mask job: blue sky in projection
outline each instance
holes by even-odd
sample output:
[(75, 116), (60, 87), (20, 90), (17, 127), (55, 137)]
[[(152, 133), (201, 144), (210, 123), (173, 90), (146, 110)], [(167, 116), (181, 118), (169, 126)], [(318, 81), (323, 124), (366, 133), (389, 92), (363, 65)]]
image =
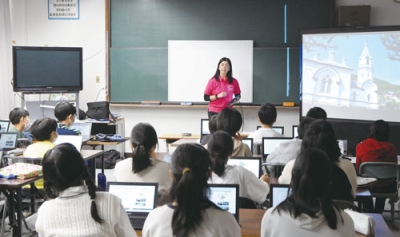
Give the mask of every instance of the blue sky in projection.
[[(326, 44), (334, 47), (335, 55), (335, 61), (341, 63), (342, 58), (346, 58), (346, 65), (353, 68), (353, 74), (357, 74), (358, 60), (363, 50), (365, 42), (367, 42), (369, 52), (372, 58), (373, 74), (374, 78), (385, 80), (390, 83), (400, 85), (400, 61), (393, 61), (388, 58), (388, 51), (381, 41), (381, 37), (384, 33), (382, 32), (371, 32), (367, 33), (363, 32), (364, 33), (355, 33), (313, 34), (305, 36), (303, 37), (316, 37), (320, 43), (324, 36), (333, 36), (332, 41)], [(323, 60), (327, 59), (332, 48), (325, 49), (319, 48), (313, 48), (313, 50), (308, 52), (303, 50), (303, 57), (308, 58), (312, 58), (317, 50), (320, 54), (319, 58)], [(389, 33), (391, 32), (384, 32)]]

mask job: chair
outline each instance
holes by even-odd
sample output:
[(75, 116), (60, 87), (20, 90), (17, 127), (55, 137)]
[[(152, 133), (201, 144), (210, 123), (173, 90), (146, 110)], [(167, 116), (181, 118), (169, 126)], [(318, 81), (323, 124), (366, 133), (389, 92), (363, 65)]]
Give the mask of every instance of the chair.
[(277, 163), (274, 164), (270, 163), (264, 163), (262, 164), (263, 168), (263, 171), (267, 173), (269, 177), (274, 178), (278, 178), (280, 177), (284, 167), (285, 167), (285, 164)]
[[(396, 188), (394, 192), (379, 193), (371, 192), (371, 197), (382, 198), (388, 198), (391, 207), (390, 210), (391, 215), (390, 222), (393, 223), (395, 210), (394, 205), (399, 199), (398, 192), (399, 186), (400, 172), (399, 167), (397, 163), (385, 162), (365, 162), (361, 164), (359, 169), (360, 175), (368, 177), (374, 177), (378, 179), (378, 186), (381, 180), (386, 180), (393, 179), (396, 183)], [(392, 227), (395, 229), (398, 229), (397, 225)]]

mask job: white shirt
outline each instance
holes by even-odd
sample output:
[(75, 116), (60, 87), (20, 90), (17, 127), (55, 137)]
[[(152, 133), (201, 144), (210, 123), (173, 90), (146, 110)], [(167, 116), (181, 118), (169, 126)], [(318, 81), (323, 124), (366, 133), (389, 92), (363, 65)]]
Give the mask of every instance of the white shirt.
[[(191, 232), (188, 237), (241, 237), (241, 231), (239, 226), (236, 220), (231, 213), (223, 210), (219, 210), (211, 206), (202, 212), (202, 221), (199, 226), (195, 229), (195, 233)], [(165, 205), (155, 209), (151, 211), (146, 219), (142, 232), (142, 237), (172, 237), (172, 230), (171, 226), (174, 209), (173, 209), (167, 205)]]
[(294, 160), (300, 153), (302, 140), (297, 138), (293, 138), (292, 140), (281, 142), (279, 146), (273, 151), (268, 156), (266, 162), (272, 164), (280, 163), (281, 164), (285, 164), (292, 160)]
[(262, 127), (258, 129), (259, 130), (253, 132), (248, 135), (248, 138), (253, 138), (253, 143), (258, 144), (262, 143), (262, 138), (265, 137), (284, 137), (283, 135), (277, 132), (271, 128), (262, 128)]
[(269, 187), (268, 183), (262, 181), (258, 178), (250, 171), (240, 166), (225, 165), (225, 173), (220, 177), (213, 172), (208, 182), (216, 184), (239, 184), (239, 196), (244, 197), (256, 202), (261, 203), (265, 201), (267, 196), (269, 192)]

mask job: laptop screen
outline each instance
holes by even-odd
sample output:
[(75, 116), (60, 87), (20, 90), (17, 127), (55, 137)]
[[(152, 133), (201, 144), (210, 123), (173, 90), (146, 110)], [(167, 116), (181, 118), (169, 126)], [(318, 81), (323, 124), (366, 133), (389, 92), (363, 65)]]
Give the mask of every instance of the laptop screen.
[(261, 157), (233, 157), (229, 159), (228, 160), (227, 164), (230, 165), (235, 166), (241, 166), (245, 168), (250, 171), (256, 175), (256, 177), (260, 177), (260, 173), (261, 173), (260, 169), (261, 165)]
[(207, 135), (210, 134), (208, 123), (209, 123), (209, 119), (201, 119), (201, 136)]
[(290, 189), (290, 193), (291, 191), (290, 186), (286, 184), (270, 184), (270, 195), (271, 207), (274, 207), (278, 205), (287, 198), (289, 189)]
[(251, 153), (253, 153), (253, 138), (242, 138), (242, 142), (246, 144), (247, 144), (250, 149)]
[(284, 142), (289, 140), (293, 138), (283, 137), (278, 138), (276, 137), (263, 137), (262, 140), (263, 153), (264, 157), (268, 156), (273, 151), (283, 142)]
[(209, 184), (210, 189), (210, 193), (209, 197), (210, 201), (211, 201), (219, 207), (224, 210), (226, 210), (233, 214), (238, 221), (239, 219), (239, 210), (238, 206), (239, 200), (239, 185), (237, 184)]
[(158, 183), (142, 183), (120, 182), (107, 182), (107, 191), (115, 195), (121, 199), (123, 207), (127, 213), (142, 214), (147, 214), (156, 207), (157, 192), (158, 188)]
[(79, 130), (81, 133), (84, 141), (86, 141), (90, 139), (91, 133), (92, 123), (75, 123), (69, 127)]
[(0, 132), (7, 132), (9, 127), (10, 122), (7, 120), (0, 120), (0, 125), (1, 127)]
[(297, 128), (298, 130), (298, 125), (292, 125), (292, 136), (293, 138), (298, 137), (298, 133)]
[(4, 132), (0, 133), (0, 151), (6, 151), (16, 149), (17, 141), (17, 133), (13, 133)]
[(79, 151), (81, 150), (83, 139), (83, 137), (78, 135), (58, 135), (57, 139), (54, 142), (54, 144), (59, 145), (57, 144), (65, 143), (69, 143), (75, 146), (75, 148)]

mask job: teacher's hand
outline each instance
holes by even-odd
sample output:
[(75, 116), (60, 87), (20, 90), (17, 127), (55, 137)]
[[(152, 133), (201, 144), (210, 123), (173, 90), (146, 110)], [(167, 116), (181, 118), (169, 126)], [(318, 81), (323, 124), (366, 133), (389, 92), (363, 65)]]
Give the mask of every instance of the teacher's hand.
[(218, 94), (218, 98), (226, 97), (227, 93), (226, 92), (222, 92)]

